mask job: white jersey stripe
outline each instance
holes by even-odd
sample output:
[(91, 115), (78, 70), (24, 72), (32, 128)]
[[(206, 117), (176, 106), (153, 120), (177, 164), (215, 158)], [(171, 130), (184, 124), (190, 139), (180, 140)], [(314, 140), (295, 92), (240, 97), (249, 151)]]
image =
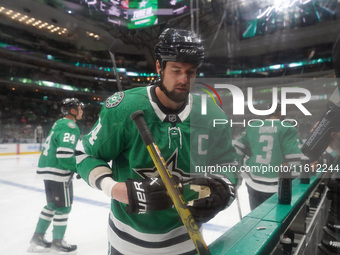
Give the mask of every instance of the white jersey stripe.
[(291, 165), (300, 165), (300, 161), (289, 161), (288, 164)]
[(51, 167), (45, 167), (43, 168), (38, 168), (37, 173), (50, 172), (52, 172), (59, 175), (65, 176), (65, 175), (69, 176), (72, 172), (68, 170), (64, 170)]
[(47, 210), (45, 207), (44, 209), (43, 207), (42, 212), (49, 215), (52, 215), (53, 218), (53, 214), (54, 215), (56, 210)]
[(67, 221), (63, 222), (53, 221), (53, 225), (56, 226), (67, 226)]
[(235, 147), (236, 151), (238, 154), (238, 155), (242, 156), (246, 155), (236, 146)]
[(53, 217), (54, 216), (50, 217), (43, 214), (40, 214), (39, 217), (40, 218), (48, 221), (52, 221)]
[(166, 117), (166, 113), (165, 115), (159, 108), (157, 104), (153, 101), (152, 100), (151, 91), (150, 93), (151, 87), (151, 86), (146, 87), (150, 103), (152, 106), (155, 112), (159, 118), (159, 119), (163, 121)]
[(72, 155), (74, 151), (72, 149), (65, 147), (58, 147), (57, 150), (57, 152), (65, 152), (72, 153)]
[(183, 111), (178, 114), (180, 115), (178, 115), (182, 122), (186, 121), (185, 120), (189, 115), (191, 111), (193, 99), (191, 94), (189, 94), (188, 99), (187, 105), (186, 105), (184, 110)]
[(57, 152), (56, 157), (57, 158), (70, 158), (74, 155), (72, 154), (58, 154)]
[(76, 162), (77, 164), (81, 163), (84, 159), (88, 157), (88, 156), (85, 152), (85, 150), (83, 144), (81, 140), (79, 140), (76, 146), (76, 153), (77, 151), (75, 158), (76, 158)]
[(287, 159), (291, 159), (294, 158), (292, 159), (298, 158), (296, 159), (300, 159), (305, 155), (298, 153), (300, 154), (291, 154), (285, 155), (285, 158)]
[(78, 160), (79, 162), (79, 163), (85, 159), (86, 158), (90, 156), (86, 154), (81, 154), (83, 155), (78, 155), (77, 154), (76, 159), (78, 165)]
[(70, 214), (65, 214), (59, 215), (61, 214), (58, 215), (57, 213), (54, 217), (54, 219), (59, 220), (60, 221), (61, 220), (65, 220), (63, 221), (67, 220), (66, 221), (68, 220), (68, 215)]
[(186, 228), (183, 226), (180, 227), (175, 229), (168, 233), (164, 234), (158, 234), (156, 235), (139, 232), (128, 225), (122, 222), (115, 218), (112, 212), (110, 212), (110, 218), (118, 229), (123, 232), (129, 233), (133, 236), (141, 240), (149, 242), (156, 242), (165, 241), (173, 238), (183, 234), (186, 234), (187, 232)]
[[(189, 239), (183, 242), (162, 248), (157, 248), (143, 247), (139, 245), (129, 242), (121, 238), (114, 232), (110, 226), (108, 228), (108, 236), (110, 244), (118, 251), (123, 254), (136, 255), (177, 255), (180, 250), (182, 253), (189, 252), (195, 249), (194, 245), (191, 239)], [(160, 235), (154, 234), (156, 235), (141, 233), (135, 230), (128, 226), (126, 229), (131, 229), (140, 236), (141, 235), (145, 235), (148, 242), (155, 244), (159, 241), (166, 240), (168, 239), (166, 234)], [(182, 226), (179, 231), (175, 228), (175, 232), (182, 233)], [(112, 212), (110, 212), (110, 219), (114, 218), (113, 217)], [(127, 232), (126, 235), (132, 235), (131, 232)], [(174, 237), (173, 235), (174, 231), (171, 231), (171, 236)], [(116, 219), (112, 219), (116, 222), (120, 222)]]
[(44, 180), (49, 180), (63, 182), (67, 182), (72, 172), (68, 170), (64, 170), (51, 167), (47, 167), (43, 168), (38, 168), (37, 172), (38, 176)]
[(233, 141), (233, 145), (236, 146), (236, 145), (242, 149), (245, 149), (246, 146), (238, 141)]

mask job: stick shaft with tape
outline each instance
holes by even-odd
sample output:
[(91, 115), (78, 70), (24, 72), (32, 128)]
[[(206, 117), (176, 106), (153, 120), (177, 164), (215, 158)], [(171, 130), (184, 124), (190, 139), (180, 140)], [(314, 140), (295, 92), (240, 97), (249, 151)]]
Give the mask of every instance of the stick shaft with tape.
[(117, 82), (117, 85), (118, 91), (122, 91), (123, 90), (121, 85), (120, 78), (117, 68), (115, 58), (115, 54), (119, 47), (120, 47), (124, 44), (123, 43), (120, 39), (116, 39), (112, 44), (110, 47), (109, 51), (110, 55), (112, 61), (115, 74)]
[(197, 225), (192, 216), (190, 211), (187, 206), (182, 195), (179, 190), (176, 184), (172, 181), (172, 176), (167, 167), (166, 163), (163, 158), (145, 121), (143, 117), (144, 114), (143, 111), (137, 111), (130, 116), (130, 117), (135, 123), (139, 132), (158, 171), (161, 178), (164, 183), (169, 194), (178, 212), (180, 217), (190, 236), (197, 250), (199, 255), (210, 255), (208, 247), (204, 241), (202, 236)]

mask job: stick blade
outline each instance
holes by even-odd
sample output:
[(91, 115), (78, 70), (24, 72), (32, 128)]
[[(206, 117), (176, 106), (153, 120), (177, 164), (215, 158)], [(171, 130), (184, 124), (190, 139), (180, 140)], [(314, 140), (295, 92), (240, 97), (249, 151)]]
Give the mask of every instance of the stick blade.
[(120, 39), (116, 39), (111, 45), (109, 49), (109, 52), (113, 54), (115, 54), (115, 53), (118, 49), (119, 48), (124, 44)]

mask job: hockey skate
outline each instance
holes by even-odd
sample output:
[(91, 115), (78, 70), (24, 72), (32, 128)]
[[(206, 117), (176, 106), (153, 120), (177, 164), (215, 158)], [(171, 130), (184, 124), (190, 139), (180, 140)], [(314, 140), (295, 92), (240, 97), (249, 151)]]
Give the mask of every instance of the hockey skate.
[(44, 238), (44, 234), (40, 233), (34, 233), (34, 234), (30, 242), (30, 246), (27, 250), (27, 252), (37, 253), (50, 252), (51, 248), (51, 242), (49, 242)]
[(56, 239), (54, 240), (53, 240), (51, 248), (52, 253), (57, 254), (76, 254), (77, 252), (77, 245), (72, 245), (68, 244), (62, 239)]

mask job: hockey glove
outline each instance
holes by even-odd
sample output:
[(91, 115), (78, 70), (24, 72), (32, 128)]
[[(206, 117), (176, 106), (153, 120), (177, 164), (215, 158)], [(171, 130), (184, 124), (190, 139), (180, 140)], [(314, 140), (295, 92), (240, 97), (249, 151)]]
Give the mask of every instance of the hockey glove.
[(188, 182), (191, 184), (191, 188), (200, 193), (199, 198), (188, 203), (188, 207), (192, 214), (197, 224), (201, 225), (201, 224), (206, 222), (210, 220), (222, 210), (229, 206), (234, 199), (235, 195), (235, 187), (232, 183), (226, 176), (218, 175), (212, 175), (205, 177), (192, 179)]
[[(172, 207), (173, 203), (171, 199), (161, 178), (134, 179), (129, 179), (126, 181), (129, 203), (127, 206), (127, 214), (139, 214), (146, 213), (150, 211), (155, 211), (164, 210)], [(178, 184), (179, 182), (179, 178), (172, 178)]]

